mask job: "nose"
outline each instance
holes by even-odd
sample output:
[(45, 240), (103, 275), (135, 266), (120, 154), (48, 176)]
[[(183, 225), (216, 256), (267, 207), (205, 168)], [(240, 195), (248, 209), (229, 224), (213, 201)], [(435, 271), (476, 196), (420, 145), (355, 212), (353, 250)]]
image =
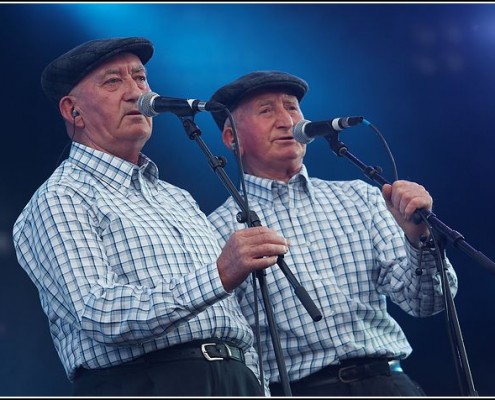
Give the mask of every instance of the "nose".
[(282, 107), (278, 113), (278, 120), (279, 126), (288, 129), (292, 129), (294, 125), (293, 117), (292, 116), (290, 112), (286, 109)]
[(133, 79), (127, 79), (126, 82), (126, 86), (125, 95), (126, 100), (135, 101), (145, 92), (148, 90), (144, 88), (140, 84)]

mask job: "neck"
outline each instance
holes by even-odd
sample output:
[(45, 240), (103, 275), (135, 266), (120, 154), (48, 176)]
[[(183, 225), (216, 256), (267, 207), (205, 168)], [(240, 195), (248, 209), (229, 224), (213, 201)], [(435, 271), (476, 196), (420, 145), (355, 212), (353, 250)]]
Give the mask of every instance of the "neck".
[(246, 172), (251, 175), (257, 176), (263, 178), (279, 181), (286, 183), (295, 175), (302, 169), (302, 163), (296, 167), (289, 168), (285, 169), (274, 169), (258, 168), (260, 169), (254, 168), (246, 168)]

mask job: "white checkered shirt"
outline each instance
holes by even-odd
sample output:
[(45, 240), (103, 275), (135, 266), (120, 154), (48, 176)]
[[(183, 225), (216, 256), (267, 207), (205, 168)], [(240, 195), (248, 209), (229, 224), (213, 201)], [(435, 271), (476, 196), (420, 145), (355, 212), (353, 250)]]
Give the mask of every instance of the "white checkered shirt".
[(77, 367), (100, 368), (121, 364), (147, 352), (196, 339), (213, 338), (228, 340), (246, 351), (246, 364), (257, 374), (257, 354), (252, 346), (253, 338), (252, 331), (240, 310), (235, 297), (224, 290), (217, 271), (216, 262), (220, 249), (212, 227), (189, 193), (159, 179), (157, 166), (142, 154), (139, 167), (114, 156), (74, 143), (69, 157), (35, 193), (14, 224), (13, 237), (19, 263), (38, 288), (42, 307), (48, 318), (54, 344), (70, 381)]
[[(416, 274), (419, 252), (411, 246), (388, 210), (378, 188), (360, 180), (348, 181), (325, 181), (308, 177), (305, 167), (286, 184), (245, 174), (250, 209), (256, 212), (262, 225), (272, 228), (286, 238), (291, 245), (283, 260), (323, 315), (322, 320), (315, 322), (298, 299), (290, 282), (277, 265), (267, 270), (266, 281), (290, 381), (300, 379), (340, 360), (353, 357), (387, 357), (406, 358), (411, 352), (411, 348), (400, 326), (387, 312), (387, 297), (411, 315), (422, 317), (441, 312), (443, 305), (440, 278), (434, 256), (423, 251), (421, 265), (424, 269), (422, 275)], [(221, 237), (221, 244), (235, 231), (246, 226), (235, 221), (239, 208), (230, 197), (225, 203), (208, 216)], [(270, 382), (279, 382), (279, 374), (260, 291), (258, 291), (263, 358)], [(237, 294), (244, 313), (253, 327), (255, 322), (252, 280), (248, 279), (238, 289)], [(453, 295), (457, 290), (457, 277), (447, 258), (447, 276)]]

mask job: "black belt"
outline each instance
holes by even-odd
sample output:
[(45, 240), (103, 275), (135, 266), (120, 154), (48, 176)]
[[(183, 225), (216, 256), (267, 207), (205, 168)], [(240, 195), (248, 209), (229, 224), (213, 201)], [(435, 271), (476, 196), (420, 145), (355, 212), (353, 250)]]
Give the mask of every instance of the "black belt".
[(243, 350), (231, 344), (224, 342), (220, 342), (216, 340), (205, 340), (203, 341), (195, 341), (188, 343), (174, 346), (157, 351), (148, 353), (126, 364), (138, 362), (164, 362), (198, 358), (210, 361), (219, 361), (229, 359), (245, 362)]
[(297, 385), (300, 384), (308, 387), (341, 382), (342, 383), (350, 383), (379, 375), (389, 375), (403, 373), (399, 360), (378, 359), (368, 358), (347, 359), (338, 365), (330, 365), (315, 373), (301, 379), (293, 383)]
[(112, 367), (97, 369), (90, 369), (78, 368), (75, 376), (86, 373), (99, 373), (112, 370), (116, 368), (125, 368), (129, 366), (164, 362), (168, 362), (192, 359), (203, 359), (211, 362), (232, 359), (245, 363), (245, 359), (243, 350), (229, 343), (221, 342), (215, 339), (210, 340), (194, 341), (147, 353), (131, 361)]

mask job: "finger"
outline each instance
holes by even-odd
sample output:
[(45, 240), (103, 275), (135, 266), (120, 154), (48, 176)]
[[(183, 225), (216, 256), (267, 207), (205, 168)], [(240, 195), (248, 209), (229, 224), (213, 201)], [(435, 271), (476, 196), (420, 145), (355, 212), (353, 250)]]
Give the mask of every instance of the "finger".
[(284, 244), (285, 245), (273, 244), (263, 244), (252, 248), (252, 258), (258, 258), (276, 256), (288, 253), (288, 247)]
[(277, 263), (278, 258), (278, 254), (273, 256), (266, 256), (252, 260), (252, 262), (250, 263), (253, 268), (259, 270), (259, 269), (263, 269), (271, 266)]
[(406, 206), (404, 211), (406, 219), (410, 219), (416, 210), (420, 209), (424, 209), (431, 210), (432, 204), (431, 198), (423, 195), (422, 196), (418, 196), (412, 199)]

